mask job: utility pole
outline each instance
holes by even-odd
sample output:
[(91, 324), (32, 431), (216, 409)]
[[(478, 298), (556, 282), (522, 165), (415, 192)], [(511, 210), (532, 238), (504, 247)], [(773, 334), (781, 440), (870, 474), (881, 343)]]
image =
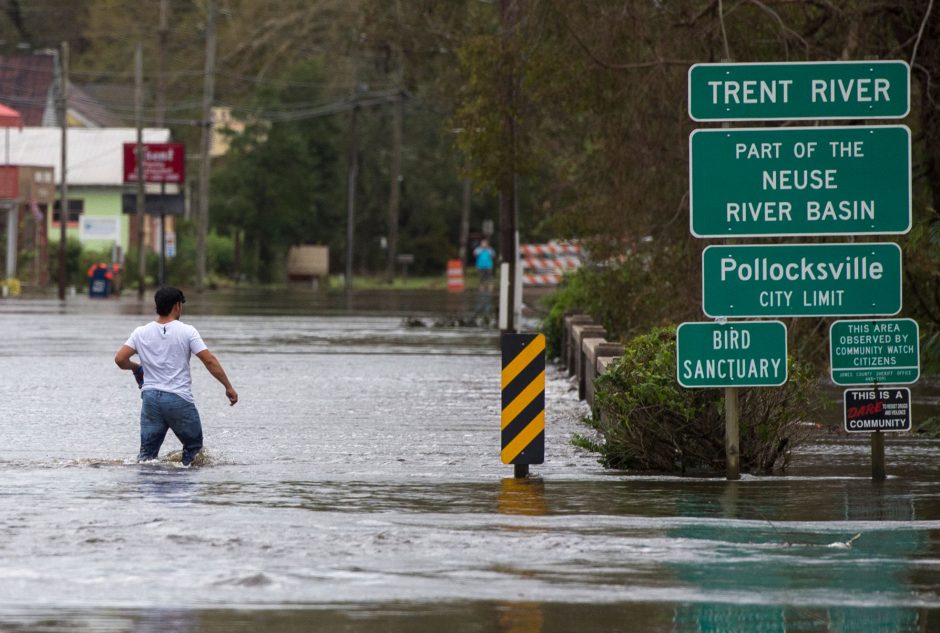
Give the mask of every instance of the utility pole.
[(206, 247), (209, 219), (209, 186), (210, 156), (212, 129), (211, 110), (214, 97), (214, 73), (216, 49), (215, 18), (215, 5), (213, 0), (207, 0), (206, 45), (206, 52), (204, 78), (204, 92), (202, 114), (201, 161), (199, 188), (199, 214), (197, 226), (196, 263), (197, 282), (197, 292), (203, 290), (206, 273)]
[(67, 89), (69, 70), (69, 43), (62, 41), (60, 59), (60, 108), (59, 119), (61, 128), (60, 167), (60, 212), (59, 271), (58, 296), (60, 300), (65, 301), (66, 269), (66, 253), (67, 227), (69, 203), (68, 198), (67, 163), (68, 93)]
[(388, 212), (388, 245), (386, 269), (386, 279), (390, 284), (394, 279), (396, 258), (398, 246), (398, 229), (400, 202), (401, 159), (403, 128), (403, 98), (401, 94), (392, 104), (393, 111), (392, 124), (392, 143), (393, 143), (390, 169), (391, 173), (391, 183)]
[(155, 127), (162, 128), (164, 123), (166, 96), (166, 53), (168, 38), (168, 0), (160, 0), (158, 38), (159, 49), (158, 50), (158, 64), (159, 64), (157, 81), (156, 106), (156, 117)]
[(346, 237), (345, 288), (348, 292), (352, 290), (354, 244), (355, 195), (358, 167), (358, 137), (357, 122), (359, 106), (358, 107), (358, 93), (354, 98), (354, 103), (351, 113), (347, 178), (347, 226)]
[(459, 256), (462, 266), (466, 265), (468, 251), (469, 233), (469, 225), (472, 197), (472, 181), (468, 178), (464, 178), (462, 184), (463, 191), (462, 200), (460, 224), (459, 245)]
[(501, 179), (499, 194), (500, 232), (500, 250), (503, 270), (508, 275), (508, 279), (500, 285), (508, 286), (508, 293), (506, 309), (505, 332), (515, 332), (518, 325), (515, 321), (514, 307), (517, 290), (516, 259), (516, 241), (517, 225), (515, 195), (515, 130), (516, 126), (514, 116), (515, 86), (515, 75), (511, 39), (515, 37), (518, 7), (517, 0), (500, 0), (500, 21), (502, 28), (503, 62), (502, 67), (505, 74), (503, 81), (504, 117), (504, 143), (508, 150), (508, 176), (504, 174)]
[(135, 53), (135, 109), (136, 143), (135, 151), (136, 159), (136, 209), (137, 231), (138, 261), (138, 300), (143, 300), (146, 274), (146, 256), (144, 240), (145, 205), (145, 196), (143, 172), (143, 164), (144, 160), (142, 132), (143, 80), (143, 63), (142, 44), (138, 42)]

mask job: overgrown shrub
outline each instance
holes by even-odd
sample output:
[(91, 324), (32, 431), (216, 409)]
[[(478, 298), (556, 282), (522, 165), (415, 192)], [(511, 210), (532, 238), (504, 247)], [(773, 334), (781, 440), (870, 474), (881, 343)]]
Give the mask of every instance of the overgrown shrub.
[[(581, 436), (576, 437), (575, 443), (600, 453), (600, 461), (607, 467), (671, 473), (724, 471), (725, 467), (723, 393), (722, 389), (685, 389), (676, 380), (676, 329), (672, 326), (653, 330), (627, 343), (623, 356), (595, 381), (595, 414), (589, 424), (600, 433), (602, 440), (597, 442)], [(792, 448), (806, 439), (809, 427), (804, 423), (815, 420), (825, 401), (818, 390), (815, 370), (790, 358), (788, 362), (789, 380), (782, 387), (742, 389), (739, 395), (740, 417), (740, 466), (742, 472), (766, 473), (787, 468)]]

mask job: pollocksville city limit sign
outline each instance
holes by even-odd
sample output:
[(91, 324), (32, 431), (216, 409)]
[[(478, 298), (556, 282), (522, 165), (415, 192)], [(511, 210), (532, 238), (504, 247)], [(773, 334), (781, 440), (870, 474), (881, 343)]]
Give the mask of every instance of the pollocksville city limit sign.
[(886, 61), (696, 64), (690, 67), (688, 75), (689, 113), (692, 120), (703, 121), (902, 118), (909, 112), (910, 94), (910, 70), (906, 61)]
[(874, 315), (891, 316), (898, 313), (902, 306), (901, 291), (901, 248), (895, 243), (841, 243), (837, 244), (733, 245), (706, 247), (702, 254), (702, 291), (703, 311), (708, 317), (813, 316), (853, 316)]
[(724, 129), (696, 130), (690, 136), (690, 231), (697, 237), (815, 236), (853, 234), (905, 234), (911, 226), (911, 133), (905, 125), (865, 127), (854, 126), (824, 127)]

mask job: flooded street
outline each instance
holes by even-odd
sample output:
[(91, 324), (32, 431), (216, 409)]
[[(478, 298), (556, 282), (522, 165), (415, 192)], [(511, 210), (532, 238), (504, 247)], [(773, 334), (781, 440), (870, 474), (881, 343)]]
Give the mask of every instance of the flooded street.
[[(569, 441), (587, 410), (566, 378), (553, 368), (547, 379), (546, 464), (531, 468), (541, 479), (518, 482), (499, 460), (499, 349), (494, 329), (432, 327), (433, 320), (469, 307), (441, 294), (364, 293), (348, 298), (312, 294), (190, 297), (182, 320), (195, 326), (225, 367), (241, 399), (230, 409), (221, 386), (194, 360), (194, 394), (202, 416), (209, 464), (187, 471), (170, 462), (137, 465), (139, 393), (129, 373), (115, 368), (112, 356), (134, 328), (152, 317), (150, 298), (141, 306), (131, 297), (95, 303), (79, 296), (68, 301), (0, 300), (0, 631), (677, 631), (887, 631), (940, 631), (940, 442), (888, 438), (888, 482), (870, 482), (867, 439), (808, 445), (797, 455), (788, 476), (726, 480), (639, 476), (607, 471)], [(179, 442), (169, 434), (161, 454), (179, 450)], [(428, 327), (405, 327), (406, 316), (423, 318)]]

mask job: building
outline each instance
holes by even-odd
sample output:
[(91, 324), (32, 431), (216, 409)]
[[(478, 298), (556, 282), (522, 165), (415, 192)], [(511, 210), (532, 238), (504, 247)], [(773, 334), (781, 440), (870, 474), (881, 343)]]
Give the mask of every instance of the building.
[[(122, 213), (122, 193), (129, 188), (123, 182), (123, 144), (136, 142), (136, 128), (68, 128), (67, 142), (69, 207), (66, 217), (67, 236), (78, 238), (86, 249), (108, 250), (117, 245), (124, 252), (130, 244), (136, 220), (135, 216)], [(21, 130), (14, 129), (0, 137), (0, 157), (8, 154), (11, 166), (26, 165), (50, 167), (56, 188), (60, 181), (61, 147), (61, 129), (46, 127), (25, 127)], [(43, 213), (48, 241), (58, 242), (60, 234), (60, 214), (57, 199), (50, 214), (41, 202), (38, 208)], [(168, 129), (144, 129), (143, 136), (144, 143), (164, 143), (169, 141), (170, 134)], [(152, 221), (145, 224), (145, 241), (154, 246), (156, 233)], [(25, 206), (19, 219), (26, 222), (28, 210)], [(168, 231), (174, 230), (170, 224)]]

